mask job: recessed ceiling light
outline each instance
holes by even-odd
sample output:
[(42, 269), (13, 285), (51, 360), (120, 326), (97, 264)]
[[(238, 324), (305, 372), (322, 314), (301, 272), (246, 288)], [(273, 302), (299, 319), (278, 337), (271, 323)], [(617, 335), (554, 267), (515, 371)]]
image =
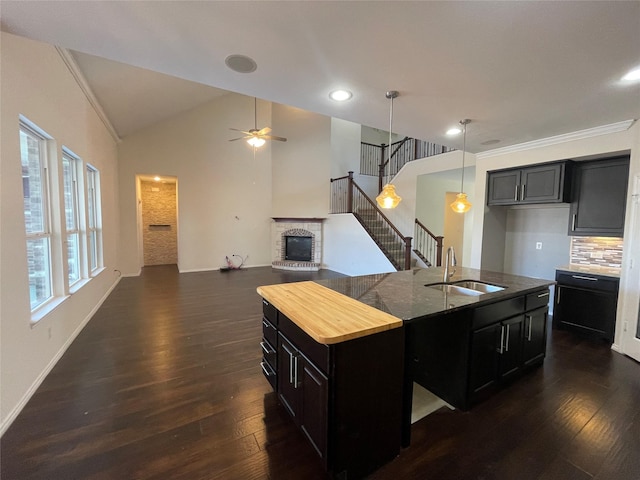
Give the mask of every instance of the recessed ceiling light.
[(330, 92), (329, 96), (332, 100), (341, 102), (344, 101), (348, 100), (352, 98), (352, 93), (347, 90), (340, 89)]
[(458, 127), (454, 127), (447, 130), (446, 134), (449, 135), (456, 135), (461, 133), (462, 131), (462, 129)]
[(225, 62), (226, 66), (232, 70), (239, 73), (249, 73), (254, 72), (257, 68), (257, 63), (251, 58), (247, 56), (238, 54), (233, 54), (226, 57)]
[(636, 81), (640, 80), (640, 67), (634, 69), (630, 71), (625, 75), (622, 78), (623, 81)]

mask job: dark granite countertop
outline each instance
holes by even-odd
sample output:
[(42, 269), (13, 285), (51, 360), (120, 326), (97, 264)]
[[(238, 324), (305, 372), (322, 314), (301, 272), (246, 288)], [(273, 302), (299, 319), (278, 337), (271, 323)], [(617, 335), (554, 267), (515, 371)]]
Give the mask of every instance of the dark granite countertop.
[(621, 272), (620, 268), (592, 265), (569, 264), (557, 268), (558, 272), (559, 271), (570, 273), (583, 273), (602, 276), (616, 278), (620, 278)]
[(442, 282), (443, 276), (443, 268), (416, 269), (407, 271), (330, 279), (315, 281), (317, 283), (372, 307), (379, 309), (405, 321), (481, 305), (525, 294), (553, 284), (553, 280), (539, 279), (474, 269), (458, 267), (450, 282), (462, 280), (474, 280), (504, 287), (501, 291), (475, 296), (470, 296), (448, 293), (424, 285)]

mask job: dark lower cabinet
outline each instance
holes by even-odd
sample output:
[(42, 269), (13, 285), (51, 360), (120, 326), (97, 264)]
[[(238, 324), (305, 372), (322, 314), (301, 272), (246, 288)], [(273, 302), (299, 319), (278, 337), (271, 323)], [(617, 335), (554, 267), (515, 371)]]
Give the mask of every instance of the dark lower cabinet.
[(575, 332), (612, 343), (614, 338), (619, 282), (618, 278), (600, 275), (576, 273), (565, 271), (556, 271), (556, 278), (557, 283), (556, 288), (553, 319), (554, 327)]
[(529, 367), (542, 364), (545, 356), (548, 312), (549, 290), (545, 288), (528, 294), (477, 307), (414, 320), (406, 324), (407, 368), (413, 380), (457, 408), (467, 410), (519, 376)]
[(278, 374), (278, 396), (282, 404), (287, 410), (301, 429), (322, 459), (326, 459), (327, 454), (328, 378), (280, 333), (278, 358), (281, 359)]
[(267, 322), (266, 333), (270, 335), (272, 326), (277, 330), (276, 362), (277, 367), (276, 384), (272, 383), (272, 377), (265, 372), (266, 377), (274, 387), (281, 404), (321, 458), (330, 476), (336, 479), (350, 479), (363, 478), (397, 456), (401, 446), (403, 422), (404, 329), (398, 328), (331, 345), (319, 344), (282, 313), (277, 311), (275, 320)]

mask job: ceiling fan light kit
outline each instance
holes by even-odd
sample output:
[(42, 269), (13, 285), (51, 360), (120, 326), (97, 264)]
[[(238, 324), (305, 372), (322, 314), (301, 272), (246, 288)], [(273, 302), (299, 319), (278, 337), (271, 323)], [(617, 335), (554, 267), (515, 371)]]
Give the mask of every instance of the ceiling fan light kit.
[(254, 148), (257, 148), (263, 146), (267, 140), (272, 140), (286, 142), (286, 138), (268, 134), (272, 131), (270, 127), (265, 127), (259, 130), (257, 128), (257, 98), (254, 97), (254, 128), (247, 131), (233, 128), (229, 130), (240, 132), (245, 134), (245, 136), (232, 139), (228, 141), (235, 141), (243, 139), (246, 139), (248, 144)]
[[(394, 185), (387, 182), (380, 194), (376, 197), (376, 201), (381, 208), (386, 209), (391, 209), (396, 208), (402, 199), (401, 197), (396, 194)], [(392, 134), (393, 112), (393, 99), (399, 97), (399, 92), (394, 90), (386, 92), (386, 98), (390, 99), (390, 110), (389, 133), (389, 141), (388, 148), (389, 154), (387, 162), (390, 170), (391, 167), (390, 163), (391, 157)]]

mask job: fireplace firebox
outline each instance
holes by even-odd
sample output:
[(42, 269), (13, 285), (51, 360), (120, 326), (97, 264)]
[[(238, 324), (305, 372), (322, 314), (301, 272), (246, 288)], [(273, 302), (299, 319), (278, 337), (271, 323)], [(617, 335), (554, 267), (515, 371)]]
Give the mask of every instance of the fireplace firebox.
[(298, 261), (304, 261), (308, 262), (312, 261), (312, 237), (308, 236), (285, 236), (285, 260)]

